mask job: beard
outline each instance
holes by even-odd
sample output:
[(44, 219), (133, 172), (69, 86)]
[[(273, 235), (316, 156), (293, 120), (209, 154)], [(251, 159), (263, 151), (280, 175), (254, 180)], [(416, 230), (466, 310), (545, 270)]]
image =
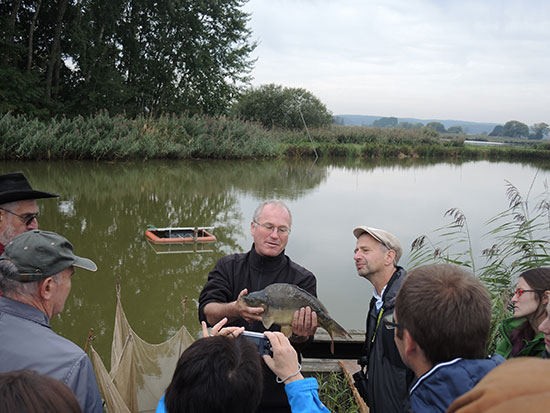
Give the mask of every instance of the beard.
[(15, 238), (15, 231), (13, 227), (11, 226), (9, 220), (6, 224), (6, 228), (2, 231), (0, 231), (0, 243), (5, 246)]

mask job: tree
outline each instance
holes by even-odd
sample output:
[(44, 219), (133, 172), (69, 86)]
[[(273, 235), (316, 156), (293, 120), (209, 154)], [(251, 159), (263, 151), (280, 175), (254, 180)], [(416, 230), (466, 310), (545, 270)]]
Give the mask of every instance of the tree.
[(452, 126), (447, 129), (448, 134), (449, 133), (456, 134), (464, 134), (464, 132), (462, 128), (462, 126)]
[(273, 84), (268, 84), (246, 90), (235, 103), (231, 112), (236, 116), (249, 121), (258, 121), (267, 128), (279, 127), (293, 129), (300, 129), (304, 127), (304, 120), (308, 127), (320, 127), (329, 125), (332, 121), (332, 114), (320, 100), (307, 90), (300, 88), (289, 88)]
[(398, 119), (395, 117), (383, 117), (379, 119), (378, 119), (373, 122), (373, 126), (376, 127), (396, 127), (398, 123)]
[(525, 124), (515, 120), (510, 121), (506, 122), (503, 128), (503, 136), (512, 137), (529, 137), (529, 127)]
[(438, 122), (430, 122), (426, 124), (426, 127), (430, 128), (440, 133), (444, 133), (446, 132), (445, 127), (442, 123)]
[[(188, 1), (160, 0), (58, 0), (47, 2), (40, 0), (0, 1), (0, 74), (15, 71), (19, 76), (11, 74), (10, 78), (17, 79), (0, 96), (0, 108), (10, 106), (13, 112), (26, 113), (30, 102), (18, 102), (29, 94), (26, 90), (29, 84), (34, 84), (32, 105), (36, 105), (36, 96), (41, 96), (40, 109), (47, 109), (52, 114), (88, 114), (105, 108), (112, 113), (124, 112), (130, 115), (142, 113), (184, 112), (214, 114), (225, 113), (244, 85), (250, 81), (249, 74), (254, 62), (249, 56), (257, 44), (250, 40), (251, 32), (247, 25), (249, 15), (241, 9), (246, 0)], [(17, 101), (8, 101), (4, 96), (21, 96)]]
[(502, 125), (496, 125), (493, 130), (489, 135), (490, 136), (504, 136), (504, 126)]
[(529, 139), (534, 139), (539, 140), (544, 138), (550, 131), (549, 125), (545, 123), (537, 123), (531, 126), (532, 135), (529, 136)]
[(424, 126), (421, 122), (413, 123), (407, 121), (403, 121), (398, 123), (397, 127), (408, 130), (413, 129), (420, 129)]

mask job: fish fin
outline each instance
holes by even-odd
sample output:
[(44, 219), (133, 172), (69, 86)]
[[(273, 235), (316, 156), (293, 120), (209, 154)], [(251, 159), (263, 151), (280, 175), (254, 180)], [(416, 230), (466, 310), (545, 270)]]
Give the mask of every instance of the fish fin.
[(289, 337), (292, 333), (292, 326), (286, 325), (285, 326), (281, 326), (281, 332), (287, 337)]
[(350, 334), (341, 326), (334, 320), (332, 319), (331, 318), (328, 324), (328, 328), (325, 328), (331, 337), (334, 335), (337, 336), (345, 338), (352, 338)]
[(268, 329), (269, 329), (274, 322), (274, 320), (272, 316), (270, 315), (266, 315), (262, 318), (262, 322), (265, 328)]
[(334, 340), (331, 334), (331, 354), (334, 355)]

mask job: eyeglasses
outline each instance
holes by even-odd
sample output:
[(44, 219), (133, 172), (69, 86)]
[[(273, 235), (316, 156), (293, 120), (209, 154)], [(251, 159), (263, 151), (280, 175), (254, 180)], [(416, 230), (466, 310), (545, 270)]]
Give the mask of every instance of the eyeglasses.
[(400, 324), (396, 323), (394, 318), (393, 314), (388, 315), (388, 316), (383, 318), (383, 322), (386, 329), (390, 330), (399, 329), (403, 327)]
[(264, 230), (270, 233), (271, 233), (276, 229), (279, 235), (285, 235), (289, 233), (291, 231), (289, 227), (283, 226), (279, 226), (277, 227), (271, 224), (267, 223), (263, 223), (261, 224), (256, 221), (254, 221), (255, 226), (259, 226)]
[(517, 296), (519, 299), (521, 297), (523, 293), (530, 292), (539, 292), (539, 290), (534, 289), (530, 290), (526, 290), (521, 288), (517, 288), (514, 292), (514, 295), (518, 295)]
[(22, 220), (25, 224), (27, 226), (31, 224), (39, 215), (38, 213), (34, 214), (28, 214), (20, 215), (11, 211), (7, 209), (3, 208), (0, 207), (0, 210), (2, 210), (16, 216)]

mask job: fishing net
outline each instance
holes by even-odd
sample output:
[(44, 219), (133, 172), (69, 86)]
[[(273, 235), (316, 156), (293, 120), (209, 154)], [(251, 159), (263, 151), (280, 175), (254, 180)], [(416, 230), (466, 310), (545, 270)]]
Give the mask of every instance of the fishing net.
[(172, 377), (174, 370), (181, 353), (195, 340), (183, 325), (178, 332), (165, 342), (158, 344), (151, 344), (146, 342), (137, 335), (131, 327), (124, 312), (120, 298), (120, 290), (117, 285), (117, 296), (115, 322), (111, 354), (111, 371), (107, 371), (98, 353), (90, 345), (90, 353), (100, 390), (104, 398), (109, 413), (125, 413), (154, 412)]

